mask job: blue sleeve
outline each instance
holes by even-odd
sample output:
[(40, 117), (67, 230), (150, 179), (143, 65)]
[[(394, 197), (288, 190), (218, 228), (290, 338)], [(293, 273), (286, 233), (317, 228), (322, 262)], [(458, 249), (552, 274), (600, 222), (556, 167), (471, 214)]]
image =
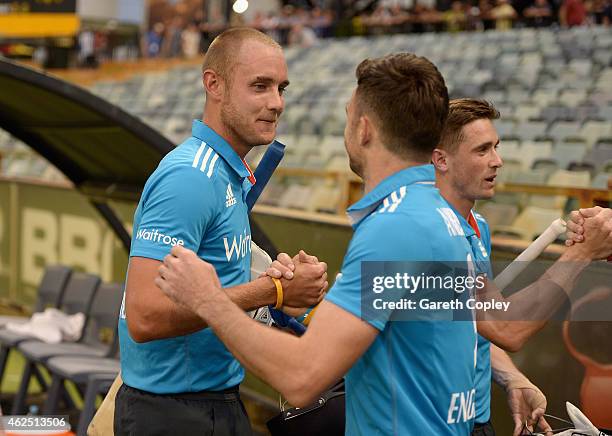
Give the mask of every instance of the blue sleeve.
[(487, 221), (482, 215), (478, 213), (474, 213), (475, 218), (480, 232), (480, 238), (489, 256), (490, 256), (491, 252), (491, 240), (490, 229)]
[[(431, 236), (431, 231), (416, 223), (414, 219), (406, 215), (398, 214), (382, 214), (371, 216), (358, 228), (351, 241), (341, 269), (341, 275), (327, 294), (326, 299), (357, 317), (362, 318), (362, 286), (361, 282), (363, 261), (412, 261), (433, 260), (430, 238), (426, 237), (428, 232)], [(392, 312), (388, 311), (382, 314), (378, 313), (375, 319), (365, 320), (379, 330), (383, 330)]]
[(134, 228), (130, 256), (138, 256), (161, 260), (168, 254), (174, 245), (183, 245), (197, 253), (207, 229), (215, 217), (218, 201), (214, 191), (212, 181), (191, 167), (180, 166), (161, 170), (154, 178), (150, 179), (151, 184), (145, 188), (137, 214), (138, 227)]
[(482, 230), (481, 234), (485, 247), (490, 258), (492, 249), (491, 244), (491, 239), (490, 230), (487, 222), (483, 220)]
[(488, 255), (489, 261), (489, 270), (488, 274), (489, 278), (493, 279), (493, 272), (491, 264), (491, 249), (492, 251), (490, 229), (488, 223), (485, 218), (481, 215), (477, 213), (476, 217), (481, 236), (481, 240), (483, 244)]

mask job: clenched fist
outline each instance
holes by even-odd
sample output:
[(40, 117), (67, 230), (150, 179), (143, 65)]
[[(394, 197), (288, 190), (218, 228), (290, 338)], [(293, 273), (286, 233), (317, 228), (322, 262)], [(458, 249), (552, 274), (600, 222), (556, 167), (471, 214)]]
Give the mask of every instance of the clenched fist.
[(195, 312), (198, 307), (204, 304), (218, 292), (222, 292), (219, 279), (213, 266), (199, 258), (196, 253), (182, 246), (178, 245), (173, 247), (170, 254), (166, 256), (159, 268), (159, 274), (154, 283), (174, 302)]

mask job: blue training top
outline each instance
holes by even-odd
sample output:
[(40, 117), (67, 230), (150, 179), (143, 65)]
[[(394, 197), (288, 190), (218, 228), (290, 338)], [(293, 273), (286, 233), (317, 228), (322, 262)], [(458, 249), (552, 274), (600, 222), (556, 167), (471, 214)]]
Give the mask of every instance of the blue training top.
[[(476, 330), (474, 321), (388, 321), (393, 312), (388, 312), (386, 319), (366, 320), (380, 332), (373, 343), (346, 375), (346, 435), (405, 434), (467, 435), (471, 433), (475, 413), (474, 402), (474, 382), (476, 347)], [(342, 274), (327, 295), (326, 300), (361, 318), (361, 262), (366, 261), (442, 261), (467, 262), (471, 257), (471, 250), (459, 221), (432, 183), (432, 166), (425, 165), (406, 169), (389, 176), (348, 210), (355, 231), (342, 266)]]
[[(490, 342), (485, 338), (478, 334), (478, 351), (475, 384), (476, 392), (476, 413), (475, 422), (481, 424), (486, 423), (490, 418), (491, 386), (491, 367)], [(490, 257), (491, 249), (491, 240), (489, 227), (484, 217), (477, 213), (471, 212), (470, 222), (466, 221), (463, 217), (457, 214), (466, 232), (468, 231), (468, 227), (475, 230), (478, 229), (478, 235), (473, 231), (470, 240), (476, 266), (477, 273), (486, 275), (489, 281), (493, 279)]]
[[(192, 127), (192, 136), (163, 158), (159, 165), (147, 181), (135, 213), (130, 258), (137, 256), (160, 260), (177, 244), (193, 250), (200, 257), (214, 266), (224, 288), (250, 281), (251, 235), (245, 198), (251, 187), (250, 170), (227, 142), (201, 121), (195, 120)], [(210, 329), (206, 328), (191, 334), (138, 344), (129, 336), (123, 303), (119, 323), (119, 331), (122, 378), (128, 386), (159, 394), (222, 390), (237, 385), (243, 380), (245, 370)]]

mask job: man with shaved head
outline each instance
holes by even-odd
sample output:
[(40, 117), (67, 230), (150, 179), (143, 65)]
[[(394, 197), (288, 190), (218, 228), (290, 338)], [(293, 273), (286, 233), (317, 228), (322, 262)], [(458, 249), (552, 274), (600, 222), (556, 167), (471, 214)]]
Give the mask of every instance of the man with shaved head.
[(287, 68), (282, 50), (272, 39), (254, 29), (234, 28), (219, 35), (212, 43), (204, 61), (202, 77), (206, 95), (203, 120), (194, 120), (191, 136), (163, 159), (146, 184), (135, 214), (126, 286), (119, 322), (119, 331), (123, 384), (116, 396), (114, 430), (117, 435), (173, 434), (241, 435), (250, 434), (250, 425), (238, 393), (238, 386), (244, 378), (244, 369), (202, 319), (186, 308), (176, 305), (155, 286), (154, 281), (163, 258), (177, 245), (188, 247), (202, 259), (213, 265), (228, 297), (245, 312), (272, 304), (289, 312), (316, 304), (320, 301), (326, 288), (326, 265), (300, 253), (293, 281), (281, 280), (285, 295), (278, 296), (276, 283), (266, 276), (250, 282), (251, 235), (245, 198), (255, 179), (244, 158), (253, 147), (271, 143), (275, 136), (278, 119), (284, 108), (283, 92), (288, 85)]

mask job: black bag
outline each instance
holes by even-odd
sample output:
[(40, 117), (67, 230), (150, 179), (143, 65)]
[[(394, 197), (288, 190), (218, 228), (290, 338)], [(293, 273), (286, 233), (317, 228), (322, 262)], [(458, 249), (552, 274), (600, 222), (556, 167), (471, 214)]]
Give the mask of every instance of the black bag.
[(303, 408), (292, 408), (284, 411), (267, 422), (267, 427), (273, 436), (310, 436), (314, 435), (337, 436), (343, 436), (345, 432), (345, 397), (344, 380), (342, 380), (329, 390), (323, 393), (316, 402)]

